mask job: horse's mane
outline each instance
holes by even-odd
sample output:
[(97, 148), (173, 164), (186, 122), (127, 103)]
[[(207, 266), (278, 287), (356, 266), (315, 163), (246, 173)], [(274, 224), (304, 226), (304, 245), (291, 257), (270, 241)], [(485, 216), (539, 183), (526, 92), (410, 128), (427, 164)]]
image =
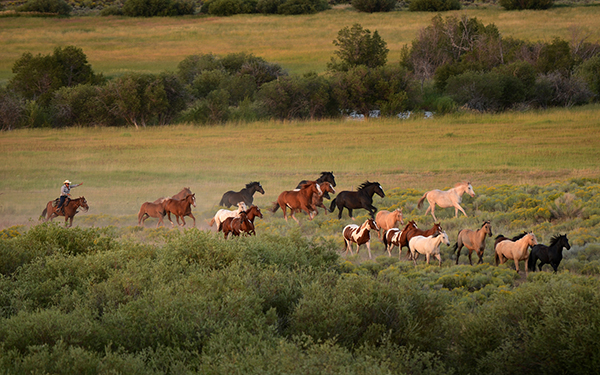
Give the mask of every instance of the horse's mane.
[(515, 242), (520, 239), (524, 237), (529, 233), (525, 231), (526, 232), (520, 233), (522, 234), (517, 235), (510, 240), (514, 242)]
[(254, 185), (259, 185), (260, 183), (256, 181), (252, 182), (251, 182), (247, 184), (246, 183), (246, 188), (250, 188)]
[(321, 176), (332, 175), (333, 175), (333, 172), (321, 172)]
[(484, 221), (481, 227), (482, 228), (487, 224), (492, 222), (489, 221), (491, 220), (488, 220)]
[(368, 187), (368, 186), (377, 185), (380, 183), (376, 182), (369, 182), (367, 179), (367, 181), (361, 184), (357, 189), (359, 191), (364, 189)]
[(455, 188), (463, 185), (467, 185), (471, 183), (468, 181), (461, 181), (463, 182), (456, 183), (454, 187), (455, 187)]
[(565, 235), (558, 234), (554, 236), (553, 236), (550, 241), (550, 247), (557, 245), (561, 238), (565, 236)]

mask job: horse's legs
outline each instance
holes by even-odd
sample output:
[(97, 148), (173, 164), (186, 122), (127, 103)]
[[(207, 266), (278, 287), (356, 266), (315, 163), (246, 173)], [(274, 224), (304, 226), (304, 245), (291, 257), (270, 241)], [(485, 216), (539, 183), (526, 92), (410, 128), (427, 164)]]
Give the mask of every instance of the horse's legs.
[(440, 253), (436, 253), (435, 255), (438, 260), (439, 264), (440, 268), (442, 264), (441, 258), (441, 254)]
[(470, 265), (472, 266), (472, 251), (473, 250), (469, 249), (468, 256)]
[[(435, 223), (437, 221), (437, 219), (434, 212), (435, 210), (435, 203), (430, 202), (430, 206), (429, 206), (428, 210), (431, 209), (431, 213)], [(426, 213), (427, 215), (427, 210)]]
[(366, 243), (367, 247), (369, 256), (369, 259), (372, 259), (371, 251), (370, 246), (370, 241), (369, 241), (367, 242)]
[(456, 261), (455, 264), (458, 265), (460, 254), (463, 246), (462, 242), (458, 242), (457, 251)]
[(171, 211), (167, 212), (168, 218), (170, 222), (171, 223), (173, 228), (174, 228), (174, 223), (172, 221), (170, 213), (172, 212), (169, 212)]
[(430, 263), (430, 253), (427, 253), (426, 256), (426, 262), (428, 266)]
[(190, 213), (188, 216), (192, 218), (194, 223), (193, 226), (194, 227), (196, 227), (196, 220), (193, 214)]
[(338, 206), (338, 211), (339, 211), (338, 215), (338, 219), (341, 219), (342, 216), (343, 206), (339, 207), (341, 206)]
[(352, 214), (353, 210), (349, 208), (347, 208), (349, 213), (349, 217), (353, 218), (352, 219), (352, 220), (356, 220), (355, 219)]
[(518, 274), (519, 270), (519, 259), (515, 256), (514, 262), (515, 264), (516, 271)]
[(178, 224), (179, 225), (183, 227), (186, 224), (184, 219), (184, 215), (182, 215), (181, 218), (182, 224), (179, 224), (179, 216), (176, 216)]
[(292, 209), (291, 216), (298, 224), (300, 224), (299, 220), (295, 217), (294, 212)]
[(484, 251), (482, 250), (477, 252), (479, 259), (477, 264), (483, 264), (483, 259)]
[(345, 256), (350, 252), (351, 256), (352, 254), (351, 244), (350, 241), (348, 239), (344, 238), (345, 243), (346, 247)]
[(456, 204), (455, 207), (455, 218), (456, 218), (458, 214), (458, 210), (459, 210), (466, 216), (464, 217), (468, 217), (468, 216), (462, 207), (458, 204)]

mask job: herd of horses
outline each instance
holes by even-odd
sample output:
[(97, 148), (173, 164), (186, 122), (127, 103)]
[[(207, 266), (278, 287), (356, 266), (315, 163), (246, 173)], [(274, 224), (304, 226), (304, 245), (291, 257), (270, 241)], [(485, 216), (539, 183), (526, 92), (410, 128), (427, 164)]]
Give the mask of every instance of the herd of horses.
[[(376, 231), (378, 238), (382, 241), (389, 256), (394, 247), (398, 247), (400, 259), (404, 247), (408, 249), (406, 257), (415, 263), (421, 253), (429, 264), (431, 257), (436, 258), (441, 266), (440, 247), (442, 243), (450, 246), (448, 235), (436, 221), (435, 206), (442, 208), (455, 207), (455, 218), (460, 210), (467, 217), (466, 212), (460, 205), (464, 193), (475, 196), (471, 182), (462, 182), (447, 190), (433, 190), (426, 192), (418, 202), (416, 207), (421, 208), (426, 199), (429, 204), (425, 214), (430, 212), (434, 220), (433, 226), (426, 230), (420, 229), (415, 221), (411, 220), (401, 230), (398, 224), (404, 225), (402, 209), (390, 211), (377, 209), (373, 204), (373, 195), (385, 197), (384, 190), (378, 182), (367, 181), (359, 186), (356, 191), (341, 191), (331, 202), (329, 209), (323, 204), (323, 199), (330, 199), (329, 193), (335, 194), (335, 178), (332, 172), (322, 172), (317, 180), (302, 180), (295, 189), (281, 192), (269, 211), (274, 212), (281, 208), (286, 222), (288, 208), (292, 219), (300, 223), (294, 214), (304, 211), (311, 221), (318, 213), (318, 208), (324, 209), (325, 213), (337, 211), (339, 220), (345, 207), (354, 221), (353, 210), (366, 209), (370, 216), (362, 225), (350, 224), (343, 228), (342, 235), (345, 242), (345, 252), (353, 255), (352, 244), (356, 245), (357, 255), (361, 245), (366, 245), (370, 259), (372, 257), (370, 245), (371, 231)], [(494, 248), (496, 266), (512, 258), (519, 273), (519, 261), (526, 261), (525, 271), (535, 271), (536, 265), (541, 272), (543, 265), (550, 264), (555, 272), (562, 259), (562, 249), (571, 249), (566, 235), (555, 235), (548, 246), (538, 243), (534, 233), (525, 232), (510, 239), (499, 234), (495, 239)], [(259, 208), (252, 203), (256, 192), (266, 194), (260, 182), (251, 182), (239, 191), (226, 191), (218, 205), (228, 208), (219, 210), (210, 221), (210, 227), (216, 224), (218, 232), (223, 232), (224, 236), (256, 235), (254, 220), (263, 216)], [(187, 187), (171, 197), (143, 203), (138, 214), (138, 225), (143, 226), (146, 218), (158, 218), (157, 229), (166, 215), (173, 228), (172, 213), (178, 225), (185, 226), (184, 216), (192, 217), (195, 228), (196, 221), (191, 209), (196, 206), (195, 194)], [(472, 266), (472, 253), (477, 252), (479, 264), (483, 263), (486, 237), (493, 237), (491, 221), (484, 221), (479, 229), (473, 230), (466, 228), (459, 231), (453, 249), (458, 264), (463, 247), (467, 248), (469, 262)], [(65, 216), (66, 226), (72, 226), (73, 218), (79, 209), (88, 210), (87, 200), (83, 197), (66, 201), (63, 213), (56, 210), (56, 201), (49, 201), (41, 216), (47, 221), (59, 216)], [(229, 211), (229, 207), (238, 205), (237, 209)]]

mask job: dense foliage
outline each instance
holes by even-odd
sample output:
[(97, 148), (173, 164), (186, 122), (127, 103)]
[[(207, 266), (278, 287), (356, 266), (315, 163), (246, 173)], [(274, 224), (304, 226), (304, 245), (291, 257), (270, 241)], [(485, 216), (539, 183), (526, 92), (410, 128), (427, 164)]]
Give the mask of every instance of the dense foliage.
[[(540, 186), (477, 186), (475, 198), (466, 197), (463, 203), (471, 217), (453, 218), (453, 212), (441, 210), (437, 212), (453, 242), (458, 228), (478, 226), (483, 218), (491, 220), (495, 233), (510, 235), (531, 229), (544, 244), (556, 233), (567, 233), (572, 246), (556, 273), (536, 272), (521, 280), (510, 266), (492, 266), (490, 238), (482, 266), (456, 265), (449, 247), (443, 247), (444, 266), (427, 266), (385, 255), (369, 261), (339, 256), (341, 221), (324, 214), (302, 227), (288, 226), (283, 219), (268, 216), (258, 221), (257, 237), (226, 240), (210, 232), (191, 229), (184, 232), (133, 227), (76, 228), (66, 229), (59, 225), (41, 224), (27, 230), (17, 227), (0, 231), (0, 363), (4, 373), (126, 373), (130, 374), (201, 373), (301, 374), (310, 373), (406, 373), (429, 374), (470, 373), (590, 373), (600, 365), (600, 245), (600, 181), (582, 179)], [(416, 209), (416, 202), (423, 192), (410, 189), (391, 189), (381, 202), (382, 209), (404, 208), (404, 217), (426, 223), (424, 212)]]
[(507, 10), (523, 10), (527, 9), (540, 10), (547, 9), (551, 8), (554, 4), (554, 0), (499, 0), (499, 5), (500, 5)]
[(461, 4), (459, 0), (411, 0), (409, 3), (409, 11), (424, 11), (435, 12), (455, 10), (461, 10)]
[(18, 10), (22, 12), (31, 12), (48, 13), (55, 14), (63, 16), (71, 14), (72, 8), (65, 0), (29, 0), (22, 5), (18, 7)]

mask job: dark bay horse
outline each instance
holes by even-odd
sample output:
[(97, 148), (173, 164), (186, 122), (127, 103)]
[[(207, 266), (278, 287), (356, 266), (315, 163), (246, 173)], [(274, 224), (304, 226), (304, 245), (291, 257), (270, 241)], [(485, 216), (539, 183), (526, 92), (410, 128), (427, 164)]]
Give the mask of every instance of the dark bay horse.
[[(178, 193), (172, 196), (171, 199), (180, 200), (181, 200), (188, 196), (193, 194), (190, 189), (189, 187), (183, 187), (181, 191)], [(162, 203), (168, 198), (162, 197), (151, 203), (158, 204)]]
[(490, 237), (493, 235), (490, 221), (485, 221), (482, 225), (482, 227), (476, 231), (468, 229), (464, 229), (458, 232), (457, 241), (453, 248), (453, 252), (457, 251), (456, 262), (457, 265), (461, 251), (464, 245), (469, 251), (468, 256), (470, 265), (472, 265), (472, 261), (471, 257), (473, 251), (476, 251), (479, 258), (478, 264), (482, 264), (485, 246), (486, 235)]
[[(181, 226), (185, 226), (184, 216), (188, 216), (192, 218), (194, 222), (193, 226), (196, 227), (196, 221), (194, 216), (191, 211), (191, 206), (196, 206), (195, 194), (193, 194), (185, 197), (184, 199), (180, 200), (170, 198), (164, 201), (164, 208), (167, 215), (173, 227), (175, 226), (171, 219), (171, 212), (175, 215), (177, 223)], [(179, 218), (181, 218), (182, 224), (179, 223)]]
[(277, 200), (271, 209), (272, 212), (276, 212), (281, 206), (284, 216), (287, 222), (287, 208), (289, 207), (291, 211), (291, 217), (299, 224), (298, 220), (295, 216), (295, 212), (303, 210), (309, 215), (309, 220), (312, 220), (311, 214), (312, 208), (312, 200), (314, 194), (323, 195), (319, 185), (314, 180), (305, 184), (298, 190), (284, 191), (279, 195)]
[(255, 234), (255, 229), (253, 224), (248, 217), (246, 211), (242, 211), (238, 217), (230, 217), (221, 223), (217, 231), (223, 231), (225, 240), (230, 233), (235, 236), (239, 236), (243, 232), (244, 232), (250, 235)]
[(219, 204), (220, 206), (224, 206), (228, 208), (236, 205), (240, 202), (244, 202), (248, 207), (252, 205), (253, 201), (253, 196), (255, 192), (259, 192), (264, 195), (265, 192), (260, 182), (255, 181), (247, 184), (245, 188), (241, 189), (239, 192), (231, 191), (225, 192)]
[[(321, 185), (323, 182), (327, 182), (332, 185), (331, 186), (335, 187), (336, 186), (335, 177), (333, 173), (334, 172), (321, 172), (321, 173), (320, 177), (316, 179), (316, 182)], [(310, 181), (311, 180), (301, 180), (303, 181), (299, 182), (296, 188), (297, 189), (301, 188), (302, 185)], [(330, 197), (327, 192), (324, 192), (323, 195), (325, 199), (330, 199)]]
[(164, 204), (166, 201), (165, 197), (160, 203), (148, 202), (144, 202), (141, 206), (140, 210), (138, 214), (138, 225), (143, 226), (146, 219), (150, 217), (156, 218), (160, 219), (157, 224), (156, 227), (157, 229), (161, 224), (165, 225), (163, 219), (166, 214)]
[[(86, 197), (80, 197), (76, 199), (71, 199), (63, 205), (64, 207), (65, 224), (67, 227), (71, 227), (73, 223), (73, 219), (75, 215), (79, 212), (78, 209), (81, 208), (86, 212), (90, 209), (85, 198)], [(56, 217), (63, 216), (63, 213), (57, 211), (55, 205), (54, 207), (54, 202), (59, 200), (57, 199), (54, 201), (49, 201), (46, 207), (40, 215), (40, 219), (44, 219), (44, 223), (49, 220), (52, 221)]]
[[(434, 223), (432, 227), (427, 230), (423, 230), (419, 228), (414, 221), (410, 221), (405, 227), (402, 231), (399, 240), (399, 259), (402, 252), (402, 247), (409, 247), (409, 242), (412, 237), (417, 236), (422, 236), (426, 237), (431, 236), (435, 236), (444, 232), (443, 228), (442, 228), (440, 223)], [(411, 259), (410, 247), (407, 254), (407, 259)]]
[(375, 213), (377, 209), (372, 203), (374, 194), (378, 194), (382, 198), (386, 196), (382, 188), (378, 182), (371, 182), (367, 181), (358, 187), (357, 191), (341, 191), (331, 203), (330, 208), (330, 212), (334, 212), (336, 205), (339, 211), (338, 219), (341, 219), (342, 213), (344, 207), (348, 209), (349, 215), (353, 220), (352, 211), (354, 209), (365, 209), (369, 211), (371, 218), (375, 219)]
[(542, 266), (549, 264), (551, 265), (555, 273), (563, 257), (562, 252), (564, 247), (569, 251), (571, 247), (568, 241), (567, 235), (560, 235), (560, 234), (551, 238), (549, 247), (543, 244), (534, 245), (528, 259), (528, 267), (530, 271), (535, 272), (536, 264), (539, 259), (540, 261), (539, 266), (539, 271), (542, 271)]

